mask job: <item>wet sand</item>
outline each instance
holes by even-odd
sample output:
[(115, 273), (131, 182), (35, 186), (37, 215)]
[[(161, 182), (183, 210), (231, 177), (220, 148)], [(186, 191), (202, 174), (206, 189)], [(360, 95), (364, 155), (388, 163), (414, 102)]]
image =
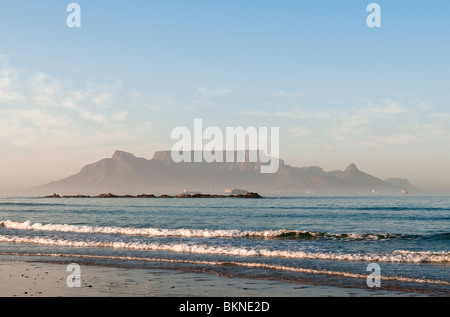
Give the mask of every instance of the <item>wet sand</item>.
[(367, 289), (347, 289), (335, 287), (307, 285), (286, 282), (223, 277), (211, 274), (191, 273), (169, 270), (156, 270), (119, 268), (92, 266), (81, 266), (81, 288), (71, 288), (67, 286), (67, 278), (70, 274), (67, 270), (67, 265), (29, 262), (6, 262), (0, 261), (0, 297), (344, 297), (395, 296), (421, 296), (416, 294)]

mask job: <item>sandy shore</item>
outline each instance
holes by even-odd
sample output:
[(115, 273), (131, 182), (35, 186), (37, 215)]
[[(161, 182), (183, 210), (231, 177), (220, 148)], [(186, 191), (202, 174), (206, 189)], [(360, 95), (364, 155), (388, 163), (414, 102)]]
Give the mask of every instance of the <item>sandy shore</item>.
[(222, 277), (210, 274), (188, 273), (170, 270), (152, 270), (86, 266), (81, 267), (81, 288), (71, 288), (67, 286), (67, 278), (69, 274), (66, 265), (56, 264), (24, 262), (0, 262), (0, 297), (315, 297), (330, 296), (341, 297), (382, 296), (418, 296), (418, 294), (412, 294), (379, 290), (363, 289), (347, 289), (335, 287), (306, 285), (283, 282)]

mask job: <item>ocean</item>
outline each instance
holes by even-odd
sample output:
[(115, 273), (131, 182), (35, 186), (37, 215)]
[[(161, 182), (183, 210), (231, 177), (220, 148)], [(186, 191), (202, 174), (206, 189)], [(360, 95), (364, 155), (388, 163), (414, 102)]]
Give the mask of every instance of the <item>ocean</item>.
[(450, 296), (450, 196), (402, 196), (342, 197), (266, 197), (262, 199), (206, 199), (72, 198), (50, 199), (31, 197), (0, 197), (0, 260), (27, 261), (151, 269), (169, 269), (255, 279), (279, 280), (299, 283), (368, 289), (372, 271), (367, 268), (374, 262), (380, 269), (380, 289), (410, 292), (435, 296)]

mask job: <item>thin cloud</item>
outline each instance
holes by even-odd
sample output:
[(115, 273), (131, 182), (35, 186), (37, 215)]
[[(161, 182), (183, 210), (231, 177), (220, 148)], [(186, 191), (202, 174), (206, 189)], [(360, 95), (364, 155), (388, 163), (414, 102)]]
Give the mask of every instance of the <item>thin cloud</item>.
[(216, 89), (211, 89), (204, 87), (199, 87), (201, 88), (197, 88), (197, 92), (203, 95), (222, 95), (231, 94), (233, 91), (231, 89), (224, 87), (226, 88)]
[(290, 92), (283, 90), (281, 90), (278, 92), (280, 97), (285, 98), (292, 98), (296, 96), (296, 93)]
[(360, 102), (358, 106), (350, 106), (339, 109), (334, 107), (327, 110), (309, 110), (271, 111), (266, 110), (246, 111), (241, 111), (236, 114), (241, 116), (271, 118), (273, 120), (281, 120), (277, 124), (281, 125), (294, 122), (298, 124), (297, 132), (291, 128), (288, 129), (292, 136), (302, 137), (311, 134), (317, 142), (327, 143), (331, 141), (337, 144), (343, 143), (371, 147), (378, 147), (384, 145), (405, 145), (441, 139), (450, 135), (450, 131), (446, 122), (450, 117), (450, 113), (440, 112), (433, 112), (434, 106), (428, 101), (425, 106), (423, 101), (412, 102), (407, 106), (401, 102), (391, 99), (380, 99), (378, 100), (367, 100)]
[(87, 147), (98, 146), (100, 137), (105, 142), (104, 146), (109, 145), (116, 146), (116, 142), (128, 143), (132, 144), (150, 135), (151, 123), (135, 111), (130, 119), (130, 111), (126, 111), (122, 108), (142, 100), (136, 90), (132, 90), (133, 99), (125, 89), (121, 81), (117, 81), (111, 84), (98, 84), (90, 82), (80, 83), (65, 81), (42, 72), (19, 71), (0, 61), (0, 140), (2, 144), (30, 149), (41, 150), (52, 148), (72, 147), (78, 144)]
[(398, 134), (400, 135), (395, 135), (383, 138), (379, 138), (378, 142), (381, 143), (392, 145), (404, 145), (413, 143), (417, 141), (418, 140), (418, 136), (413, 134)]
[(273, 111), (259, 110), (257, 111), (241, 111), (236, 114), (239, 115), (252, 116), (269, 117), (277, 117), (291, 119), (308, 119), (325, 121), (330, 119), (333, 117), (333, 113), (330, 111), (304, 110), (306, 111), (293, 110), (291, 111)]
[(312, 132), (308, 129), (301, 127), (291, 127), (289, 128), (286, 129), (291, 133), (292, 138), (293, 137), (303, 137), (311, 135)]
[(363, 115), (378, 116), (393, 116), (402, 115), (415, 110), (407, 108), (401, 105), (397, 102), (390, 99), (381, 99), (379, 100), (366, 100), (366, 102), (359, 106), (354, 109), (355, 112)]
[(19, 92), (16, 86), (17, 84), (17, 75), (13, 70), (3, 69), (0, 73), (0, 101), (5, 102), (15, 102), (23, 100), (24, 96)]

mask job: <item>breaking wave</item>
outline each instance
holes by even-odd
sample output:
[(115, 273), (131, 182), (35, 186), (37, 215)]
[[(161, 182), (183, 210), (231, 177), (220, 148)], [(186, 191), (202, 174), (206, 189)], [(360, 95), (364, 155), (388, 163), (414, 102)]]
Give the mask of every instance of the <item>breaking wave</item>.
[[(322, 270), (306, 268), (277, 265), (262, 263), (243, 262), (231, 261), (213, 261), (191, 260), (172, 259), (160, 258), (148, 258), (129, 256), (117, 256), (74, 254), (41, 253), (12, 253), (2, 252), (0, 255), (19, 256), (50, 257), (60, 257), (94, 259), (99, 259), (117, 261), (133, 261), (156, 262), (168, 263), (189, 264), (216, 266), (231, 266), (229, 265), (248, 268), (258, 268), (275, 270), (280, 271), (286, 271), (311, 274), (316, 274), (334, 276), (340, 276), (344, 277), (366, 279), (367, 275), (345, 272), (326, 270)], [(383, 280), (430, 284), (441, 285), (450, 285), (450, 281), (396, 276), (388, 276), (384, 275)]]
[(128, 242), (124, 241), (72, 240), (55, 237), (38, 237), (8, 236), (0, 235), (0, 242), (13, 243), (20, 243), (36, 244), (50, 246), (62, 246), (80, 248), (103, 248), (154, 251), (166, 251), (182, 253), (235, 256), (242, 257), (258, 257), (281, 258), (322, 260), (345, 261), (380, 262), (401, 263), (450, 263), (450, 252), (442, 251), (438, 252), (422, 251), (410, 251), (400, 250), (388, 253), (367, 253), (317, 252), (281, 250), (266, 248), (235, 246), (198, 244), (190, 242), (183, 243), (177, 242), (169, 243), (165, 243), (134, 241)]
[(44, 231), (93, 234), (106, 234), (153, 237), (179, 237), (192, 238), (196, 237), (203, 238), (255, 238), (276, 239), (276, 238), (305, 240), (324, 239), (349, 240), (381, 240), (405, 238), (409, 238), (414, 237), (391, 233), (334, 233), (292, 230), (287, 229), (277, 230), (247, 230), (243, 231), (239, 230), (221, 230), (199, 229), (183, 229), (147, 228), (135, 228), (125, 227), (103, 226), (73, 225), (65, 224), (51, 224), (33, 223), (29, 220), (22, 223), (8, 220), (0, 223), (0, 227), (18, 230)]

